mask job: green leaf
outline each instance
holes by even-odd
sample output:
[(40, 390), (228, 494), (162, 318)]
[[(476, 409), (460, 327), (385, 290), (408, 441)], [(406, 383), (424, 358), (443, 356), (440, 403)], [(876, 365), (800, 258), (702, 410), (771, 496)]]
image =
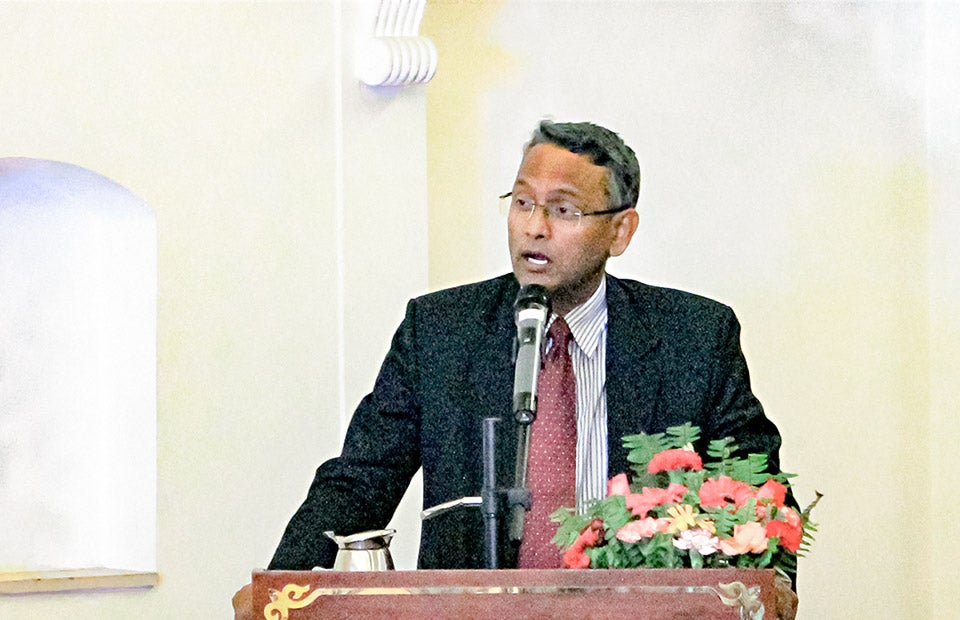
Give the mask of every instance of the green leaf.
[(710, 463), (704, 467), (712, 478), (723, 475), (757, 486), (761, 485), (771, 477), (767, 472), (768, 464), (766, 454), (749, 454), (747, 458), (735, 457), (728, 457), (718, 463)]
[(766, 551), (756, 560), (756, 568), (764, 568), (770, 565), (772, 559), (778, 547), (779, 538), (775, 537), (768, 540), (768, 546)]
[(645, 566), (655, 568), (673, 568), (682, 566), (676, 550), (672, 543), (672, 537), (666, 534), (661, 533), (657, 533), (648, 541), (639, 543), (645, 557)]
[(645, 474), (647, 466), (654, 455), (668, 448), (669, 444), (663, 433), (658, 433), (649, 435), (643, 434), (627, 436), (623, 438), (623, 445), (628, 451), (627, 458), (628, 462), (634, 464), (634, 469), (640, 474)]
[(581, 531), (591, 522), (592, 518), (588, 515), (577, 514), (572, 508), (560, 508), (550, 515), (551, 521), (559, 523), (557, 532), (551, 541), (562, 549), (569, 548), (573, 543)]
[(700, 433), (700, 429), (689, 422), (679, 426), (674, 426), (667, 428), (666, 433), (670, 438), (671, 448), (682, 448), (695, 445), (699, 441)]
[(607, 554), (609, 559), (608, 564), (611, 568), (628, 568), (622, 542), (614, 537), (607, 546)]
[(779, 553), (774, 563), (776, 570), (790, 579), (790, 574), (796, 574), (797, 570), (797, 557), (789, 553)]
[(815, 491), (815, 499), (802, 510), (801, 517), (805, 522), (809, 520), (813, 509), (815, 508), (822, 498), (823, 494), (818, 491)]
[(703, 567), (703, 557), (698, 551), (694, 549), (689, 549), (689, 555), (691, 568), (698, 569)]
[(720, 538), (726, 538), (733, 535), (734, 526), (743, 524), (749, 519), (746, 509), (735, 510), (731, 510), (722, 507), (720, 508), (713, 508), (703, 509), (705, 513), (709, 515), (714, 522), (716, 530), (716, 535)]
[(622, 444), (628, 451), (636, 448), (645, 447), (649, 447), (656, 451), (661, 451), (655, 446), (661, 446), (665, 445), (665, 433), (657, 433), (651, 434), (641, 433), (639, 434), (629, 435), (622, 437)]
[(688, 488), (688, 493), (684, 496), (683, 501), (692, 505), (699, 505), (699, 491), (707, 477), (708, 473), (704, 470), (683, 472), (683, 479), (681, 483)]
[(606, 568), (605, 560), (606, 556), (605, 547), (595, 547), (593, 548), (589, 548), (584, 551), (585, 555), (590, 558), (590, 568)]
[(635, 568), (644, 566), (644, 555), (640, 543), (623, 543), (622, 547), (624, 555), (625, 563), (625, 568)]
[(625, 506), (625, 497), (620, 495), (613, 495), (606, 498), (597, 504), (594, 514), (603, 520), (607, 533), (607, 540), (614, 539), (617, 530), (624, 526), (633, 516)]
[[(729, 437), (710, 441), (707, 448), (707, 454), (715, 461), (722, 462), (730, 458), (737, 448), (733, 438)], [(718, 463), (711, 463), (715, 465)]]
[(815, 491), (815, 499), (805, 508), (801, 514), (802, 533), (800, 546), (796, 555), (798, 557), (803, 557), (808, 553), (815, 538), (815, 534), (818, 530), (818, 524), (811, 520), (811, 513), (824, 495), (818, 491)]

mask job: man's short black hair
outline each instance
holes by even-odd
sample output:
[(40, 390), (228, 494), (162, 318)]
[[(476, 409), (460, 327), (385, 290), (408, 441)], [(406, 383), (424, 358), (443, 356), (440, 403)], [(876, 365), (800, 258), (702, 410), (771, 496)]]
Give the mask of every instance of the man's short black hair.
[(633, 150), (614, 132), (601, 126), (589, 122), (567, 123), (559, 123), (547, 120), (543, 120), (533, 134), (525, 149), (544, 143), (553, 144), (571, 152), (588, 156), (595, 165), (602, 166), (608, 169), (608, 200), (610, 209), (635, 208), (638, 202), (640, 181), (640, 171), (637, 158)]

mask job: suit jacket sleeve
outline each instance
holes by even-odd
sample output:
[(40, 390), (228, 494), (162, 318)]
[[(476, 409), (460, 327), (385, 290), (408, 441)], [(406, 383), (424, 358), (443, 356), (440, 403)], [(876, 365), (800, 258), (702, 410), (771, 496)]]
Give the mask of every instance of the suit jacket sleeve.
[[(336, 546), (322, 534), (329, 529), (342, 535), (386, 527), (415, 472), (422, 467), (424, 507), (480, 492), (482, 480), (481, 455), (481, 420), (488, 416), (504, 416), (498, 435), (498, 471), (505, 476), (512, 472), (514, 435), (510, 413), (512, 376), (511, 348), (514, 329), (511, 304), (518, 287), (512, 273), (483, 282), (440, 291), (410, 301), (371, 393), (363, 399), (352, 417), (340, 456), (320, 465), (307, 497), (288, 525), (269, 568), (305, 569), (333, 564)], [(421, 568), (466, 568), (483, 566), (480, 510), (459, 510), (423, 523), (419, 559)]]
[(418, 366), (414, 342), (414, 305), (411, 301), (404, 320), (395, 335), (372, 392), (364, 398), (354, 413), (348, 428), (341, 455), (324, 463), (319, 467), (305, 500), (290, 521), (270, 564), (269, 569), (307, 570), (317, 566), (331, 567), (336, 554), (336, 545), (323, 534), (329, 530), (344, 535), (386, 526), (414, 474), (420, 466), (419, 441), (419, 410), (414, 391)]
[(732, 311), (723, 307), (725, 311), (720, 324), (717, 341), (715, 372), (713, 381), (715, 398), (706, 426), (708, 439), (731, 437), (735, 439), (741, 454), (759, 453), (767, 455), (771, 472), (779, 472), (779, 451), (781, 439), (777, 428), (766, 416), (760, 403), (751, 390), (749, 374), (740, 343), (740, 325)]

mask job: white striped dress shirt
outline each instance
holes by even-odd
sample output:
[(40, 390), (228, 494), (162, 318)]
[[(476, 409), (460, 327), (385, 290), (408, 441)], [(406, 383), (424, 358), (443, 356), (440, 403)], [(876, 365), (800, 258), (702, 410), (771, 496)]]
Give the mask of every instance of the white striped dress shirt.
[(607, 430), (607, 413), (605, 383), (607, 323), (606, 281), (604, 277), (596, 292), (585, 302), (570, 311), (564, 317), (573, 335), (570, 352), (576, 381), (577, 417), (576, 484), (576, 500), (578, 510), (582, 510), (587, 502), (605, 497), (608, 461)]

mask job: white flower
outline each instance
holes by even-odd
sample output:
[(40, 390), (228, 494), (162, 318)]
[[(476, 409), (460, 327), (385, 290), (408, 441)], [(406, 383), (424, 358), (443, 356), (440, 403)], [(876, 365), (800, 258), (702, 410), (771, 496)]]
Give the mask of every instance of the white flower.
[(706, 529), (691, 529), (680, 532), (680, 536), (672, 541), (674, 546), (679, 549), (688, 550), (692, 549), (697, 551), (700, 555), (705, 556), (714, 553), (718, 550), (719, 542), (718, 538)]

